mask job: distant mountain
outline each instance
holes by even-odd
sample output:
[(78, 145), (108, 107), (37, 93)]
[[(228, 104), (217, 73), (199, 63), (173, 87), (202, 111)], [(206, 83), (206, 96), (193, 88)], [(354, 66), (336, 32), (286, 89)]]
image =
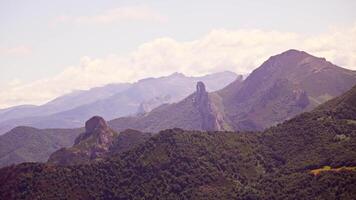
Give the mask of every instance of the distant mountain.
[[(269, 59), (259, 68), (254, 71), (245, 81), (239, 78), (221, 90), (209, 93), (202, 82), (196, 85), (195, 92), (177, 103), (165, 104), (158, 107), (149, 112), (145, 112), (145, 109), (149, 110), (160, 104), (154, 101), (170, 102), (170, 95), (160, 98), (156, 97), (141, 104), (134, 104), (141, 110), (137, 116), (123, 117), (108, 122), (109, 126), (116, 132), (121, 132), (127, 129), (134, 129), (144, 132), (156, 133), (162, 130), (172, 128), (180, 128), (190, 130), (225, 130), (229, 131), (242, 130), (259, 130), (271, 126), (288, 119), (302, 112), (311, 110), (322, 102), (356, 84), (355, 72), (338, 67), (320, 58), (314, 57), (304, 52), (294, 50), (290, 50)], [(173, 74), (177, 78), (167, 77), (142, 81), (143, 87), (138, 83), (134, 84), (134, 90), (129, 89), (124, 93), (127, 97), (142, 93), (132, 91), (144, 91), (142, 88), (151, 88), (146, 85), (153, 85), (152, 88), (163, 81), (167, 82), (175, 80), (181, 80), (182, 74)], [(53, 127), (60, 120), (65, 119), (72, 123), (71, 119), (67, 119), (58, 114), (58, 120), (53, 117)], [(40, 161), (23, 153), (24, 161)], [(13, 163), (11, 159), (5, 161), (6, 165)], [(53, 153), (55, 149), (51, 148), (47, 152)], [(40, 117), (37, 123), (42, 122)], [(48, 126), (49, 119), (45, 122)], [(83, 125), (78, 122), (78, 127)], [(9, 148), (5, 145), (4, 150)], [(319, 90), (314, 88), (320, 86)], [(131, 110), (136, 113), (135, 109)]]
[[(144, 115), (120, 118), (110, 121), (109, 124), (114, 130), (121, 131), (129, 128), (147, 132), (158, 132), (161, 130), (173, 128), (183, 128), (187, 130), (222, 130), (224, 125), (220, 118), (219, 109), (214, 103), (215, 96), (207, 92), (203, 82), (198, 82), (196, 86), (196, 91), (178, 103), (168, 104), (163, 105)], [(242, 82), (242, 79), (237, 79), (236, 82)]]
[(115, 118), (144, 112), (148, 112), (152, 109), (164, 103), (171, 103), (179, 101), (194, 91), (194, 85), (199, 81), (205, 81), (208, 91), (214, 91), (222, 88), (235, 80), (238, 76), (232, 72), (222, 72), (199, 77), (188, 77), (178, 72), (166, 77), (144, 79), (132, 84), (109, 85), (104, 87), (76, 93), (58, 98), (51, 102), (42, 106), (29, 108), (13, 109), (3, 113), (0, 112), (0, 118), (3, 117), (0, 121), (0, 133), (3, 133), (16, 126), (22, 125), (31, 126), (38, 128), (69, 128), (80, 127), (88, 119), (93, 116), (98, 115), (110, 120)]
[[(109, 98), (76, 108), (65, 112), (59, 113), (50, 117), (66, 119), (75, 119), (83, 123), (89, 118), (95, 115), (98, 115), (110, 120), (118, 117), (136, 114), (139, 110), (141, 104), (154, 99), (166, 99), (161, 102), (164, 103), (171, 103), (176, 102), (184, 98), (194, 91), (194, 85), (199, 81), (205, 81), (207, 85), (208, 90), (214, 91), (222, 88), (237, 79), (237, 74), (230, 72), (223, 72), (200, 77), (187, 77), (179, 73), (175, 73), (166, 77), (144, 79), (134, 84), (128, 89)], [(161, 105), (159, 102), (155, 106)], [(149, 109), (156, 108), (154, 106)]]
[[(302, 112), (311, 110), (322, 103), (341, 94), (349, 89), (356, 84), (356, 72), (336, 66), (322, 58), (317, 58), (302, 51), (290, 50), (270, 58), (248, 76), (246, 80), (239, 79), (219, 91), (204, 94), (204, 98), (199, 98), (199, 92), (197, 91), (185, 99), (177, 103), (169, 105), (165, 105), (152, 110), (150, 113), (136, 117), (125, 117), (116, 119), (109, 122), (110, 126), (117, 130), (122, 130), (131, 128), (143, 131), (158, 132), (164, 129), (177, 127), (188, 130), (226, 130), (230, 131), (251, 130), (262, 130), (268, 127), (282, 122)], [(197, 100), (201, 100), (206, 102), (194, 103)]]
[(28, 105), (22, 105), (0, 110), (0, 135), (8, 131), (17, 126), (31, 126), (34, 124), (38, 124), (37, 128), (56, 128), (57, 123), (62, 125), (58, 127), (64, 127), (71, 128), (75, 127), (71, 121), (63, 119), (50, 119), (47, 121), (45, 121), (46, 117), (55, 113), (59, 113), (68, 110), (72, 109), (79, 106), (92, 103), (100, 99), (105, 99), (130, 87), (130, 84), (126, 83), (121, 84), (112, 84), (101, 87), (98, 87), (87, 90), (76, 91), (66, 95), (61, 96), (45, 104), (40, 106)]
[(43, 130), (30, 127), (17, 127), (12, 130), (4, 135), (0, 136), (0, 167), (6, 166), (11, 164), (15, 164), (25, 162), (35, 161), (40, 162), (46, 162), (49, 156), (55, 151), (59, 149), (64, 147), (68, 147), (72, 145), (74, 140), (78, 135), (81, 131), (81, 129), (43, 129)]
[(106, 122), (102, 117), (94, 116), (86, 122), (85, 127), (85, 132), (82, 133), (76, 138), (73, 146), (69, 148), (63, 148), (53, 153), (50, 157), (48, 161), (50, 163), (60, 165), (69, 165), (84, 164), (90, 161), (95, 160), (97, 161), (109, 156), (110, 155), (114, 155), (129, 149), (134, 146), (145, 141), (150, 137), (150, 133), (143, 133), (136, 131), (132, 130), (128, 130), (121, 132), (116, 132), (109, 128)]
[[(40, 141), (43, 140), (47, 141), (48, 133), (51, 135), (49, 130), (30, 129), (35, 131), (20, 131), (19, 133), (17, 127), (14, 130), (9, 132), (0, 138), (0, 143), (2, 142), (12, 144), (12, 146), (6, 145), (0, 146), (0, 151), (7, 152), (9, 157), (0, 161), (0, 166), (5, 166), (15, 163), (33, 161), (46, 161), (50, 154), (63, 147), (69, 147), (73, 144), (74, 140), (78, 134), (78, 131), (73, 131), (77, 134), (70, 136), (72, 140), (64, 145), (59, 145), (55, 146), (55, 140), (51, 141), (48, 146), (45, 141), (43, 145), (35, 141), (34, 140)], [(161, 92), (166, 93), (178, 91), (175, 95), (171, 94), (170, 102), (179, 95), (183, 96), (183, 94), (190, 90), (189, 88), (195, 84), (195, 80), (199, 80), (199, 78), (186, 77), (181, 74), (176, 73), (171, 76), (157, 79), (151, 79), (143, 80), (137, 83), (133, 84), (133, 86), (122, 93), (122, 98), (117, 95), (118, 99), (134, 99), (141, 94), (149, 98), (156, 95)], [(76, 127), (81, 127), (84, 123), (77, 119), (79, 118), (84, 120), (84, 117), (80, 116), (81, 112), (78, 112), (78, 116), (72, 116), (72, 118), (62, 113), (61, 114), (44, 117), (31, 117), (30, 120), (38, 126), (43, 127), (57, 127), (61, 125), (71, 127), (75, 121)], [(210, 81), (211, 86), (212, 84), (211, 90), (221, 87), (231, 81), (233, 77), (237, 77), (232, 73), (228, 72), (224, 72), (206, 76), (200, 78), (204, 80)], [(29, 137), (29, 145), (24, 145), (22, 141), (17, 141), (16, 137)], [(121, 133), (119, 139), (121, 141), (126, 132), (131, 132), (124, 129), (114, 130)], [(113, 104), (107, 103), (112, 106), (111, 111), (108, 106), (107, 109), (112, 113), (114, 113), (121, 108), (118, 104), (116, 110)], [(139, 137), (146, 138), (147, 133), (136, 133), (137, 137), (135, 141), (139, 141)], [(62, 140), (67, 141), (67, 136), (59, 134), (58, 137), (58, 144)], [(137, 113), (139, 103), (137, 102), (131, 111)], [(25, 135), (28, 133), (36, 132), (36, 136), (32, 141), (31, 134)], [(165, 88), (161, 88), (161, 91), (158, 91), (160, 84), (167, 84)], [(189, 87), (184, 85), (189, 81), (193, 83)], [(14, 152), (17, 156), (11, 156), (10, 157), (10, 152)], [(116, 98), (108, 98), (107, 102), (116, 99)], [(92, 110), (88, 111), (88, 115), (96, 110)], [(128, 100), (126, 105), (123, 100), (122, 102), (124, 106), (129, 104)], [(26, 124), (22, 118), (19, 122)], [(121, 151), (123, 148), (120, 148), (114, 152)], [(34, 154), (28, 155), (27, 151), (31, 152)], [(61, 129), (56, 129), (57, 133), (61, 131)], [(146, 89), (151, 92), (144, 93)], [(5, 152), (1, 157), (6, 157)], [(172, 86), (172, 90), (169, 90), (169, 86)], [(5, 128), (12, 128), (12, 125)], [(30, 145), (32, 144), (37, 144), (38, 146)], [(17, 158), (21, 156), (21, 160)], [(145, 115), (141, 113), (140, 116)], [(127, 142), (134, 142), (125, 140)], [(87, 116), (84, 113), (83, 116)], [(46, 152), (43, 155), (42, 152)], [(52, 147), (54, 144), (55, 148)], [(122, 144), (121, 146), (126, 146)], [(140, 97), (138, 98), (145, 99)]]
[(75, 108), (75, 107), (86, 104), (89, 104), (98, 100), (107, 98), (126, 89), (130, 87), (130, 84), (126, 83), (121, 84), (110, 84), (102, 87), (98, 87), (87, 90), (79, 90), (59, 97), (45, 104), (40, 106), (28, 105), (22, 105), (0, 110), (0, 122), (1, 122), (13, 119), (17, 119), (27, 117), (32, 117), (48, 115), (56, 113)]
[[(173, 129), (162, 131), (142, 144), (127, 151), (98, 162), (93, 162), (83, 165), (60, 167), (50, 164), (27, 163), (0, 169), (0, 199), (7, 199), (243, 199), (342, 199), (351, 200), (355, 198), (356, 176), (356, 122), (356, 86), (347, 93), (320, 106), (313, 111), (301, 114), (279, 125), (262, 132), (249, 133), (184, 131), (180, 129)], [(325, 169), (317, 174), (311, 172), (321, 168)]]
[(159, 105), (168, 104), (173, 100), (171, 100), (171, 96), (167, 95), (165, 96), (157, 97), (140, 103), (139, 107), (137, 111), (137, 114), (144, 114), (149, 112), (155, 108), (161, 106)]

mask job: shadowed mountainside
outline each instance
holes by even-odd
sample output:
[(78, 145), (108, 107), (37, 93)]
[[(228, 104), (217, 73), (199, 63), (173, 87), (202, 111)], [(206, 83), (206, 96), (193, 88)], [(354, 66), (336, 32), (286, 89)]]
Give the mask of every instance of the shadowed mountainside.
[(0, 136), (0, 167), (6, 166), (6, 165), (32, 161), (43, 162), (47, 161), (48, 157), (55, 151), (59, 149), (64, 147), (68, 147), (72, 145), (74, 140), (83, 129), (43, 129), (43, 130), (30, 127), (17, 127), (12, 130), (4, 135)]

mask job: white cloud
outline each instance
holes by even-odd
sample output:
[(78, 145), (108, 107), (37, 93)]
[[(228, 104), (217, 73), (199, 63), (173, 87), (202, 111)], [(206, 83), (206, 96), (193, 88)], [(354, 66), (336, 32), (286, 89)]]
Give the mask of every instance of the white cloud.
[(110, 55), (104, 58), (95, 59), (87, 57), (81, 58), (80, 65), (69, 67), (57, 76), (25, 84), (18, 83), (0, 91), (0, 103), (1, 107), (26, 103), (40, 104), (60, 95), (67, 93), (75, 89), (84, 89), (115, 82), (131, 82), (145, 77), (166, 75), (175, 72), (181, 72), (187, 75), (199, 75), (226, 70), (230, 70), (242, 74), (250, 72), (271, 56), (292, 48), (306, 51), (316, 56), (323, 57), (336, 64), (347, 68), (356, 70), (356, 23), (353, 27), (333, 30), (322, 34), (310, 36), (287, 32), (255, 30), (214, 30), (197, 40), (185, 42), (180, 42), (170, 38), (160, 38), (140, 45), (135, 51), (125, 55)]
[(32, 49), (30, 47), (23, 45), (18, 45), (20, 46), (8, 47), (0, 47), (0, 55), (5, 56), (22, 56), (27, 55), (32, 53)]
[(166, 18), (151, 8), (147, 6), (122, 6), (124, 7), (119, 7), (112, 9), (110, 9), (96, 15), (86, 16), (76, 16), (64, 15), (60, 16), (55, 19), (55, 23), (64, 23), (87, 24), (109, 24), (113, 23), (131, 21), (154, 22), (165, 22)]

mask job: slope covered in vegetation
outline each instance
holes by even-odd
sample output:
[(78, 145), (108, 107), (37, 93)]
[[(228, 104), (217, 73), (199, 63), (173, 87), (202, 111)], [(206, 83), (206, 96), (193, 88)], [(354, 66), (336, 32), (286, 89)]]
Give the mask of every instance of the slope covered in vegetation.
[[(311, 175), (310, 170), (331, 166), (332, 168), (356, 166), (356, 124), (349, 121), (355, 121), (356, 95), (356, 86), (351, 91), (340, 97), (331, 101), (312, 112), (302, 114), (282, 124), (259, 133), (208, 132), (186, 131), (179, 129), (172, 129), (163, 131), (137, 147), (100, 162), (95, 162), (85, 165), (61, 167), (48, 164), (24, 164), (0, 169), (0, 199), (7, 199), (353, 199), (356, 195), (356, 172), (352, 170), (346, 170), (339, 172), (321, 173), (317, 176)], [(351, 112), (345, 113), (339, 113), (346, 109)]]

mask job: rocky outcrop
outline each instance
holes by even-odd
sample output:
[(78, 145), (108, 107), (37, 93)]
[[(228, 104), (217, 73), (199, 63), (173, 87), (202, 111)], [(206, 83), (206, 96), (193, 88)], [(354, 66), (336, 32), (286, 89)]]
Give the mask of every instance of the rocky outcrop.
[(49, 163), (61, 165), (73, 165), (86, 163), (92, 160), (99, 160), (111, 155), (117, 154), (128, 150), (132, 147), (140, 143), (146, 141), (150, 137), (150, 133), (143, 133), (138, 131), (132, 130), (127, 130), (120, 133), (115, 132), (111, 129), (103, 118), (98, 116), (94, 116), (86, 122), (85, 127), (85, 132), (82, 133), (76, 138), (73, 146), (69, 148), (63, 148), (53, 153), (50, 157), (48, 161)]
[(212, 103), (210, 100), (209, 95), (205, 88), (205, 86), (203, 82), (198, 82), (196, 86), (196, 90), (194, 102), (194, 105), (198, 110), (201, 116), (201, 129), (203, 130), (210, 131), (219, 130), (218, 126), (216, 114), (214, 113)]
[(87, 162), (91, 160), (103, 157), (109, 150), (118, 134), (109, 128), (106, 122), (103, 118), (98, 116), (94, 116), (85, 123), (85, 132), (80, 134), (75, 140), (74, 145), (70, 148), (63, 148), (53, 153), (50, 157), (48, 161), (50, 163), (65, 165), (72, 164), (79, 164)]
[(102, 148), (103, 148), (107, 149), (111, 144), (113, 140), (114, 136), (114, 131), (111, 130), (108, 126), (106, 122), (103, 118), (98, 116), (94, 116), (86, 122), (85, 127), (85, 132), (79, 135), (75, 140), (74, 145), (80, 144), (80, 142), (84, 141), (91, 137), (95, 140), (93, 144)]

